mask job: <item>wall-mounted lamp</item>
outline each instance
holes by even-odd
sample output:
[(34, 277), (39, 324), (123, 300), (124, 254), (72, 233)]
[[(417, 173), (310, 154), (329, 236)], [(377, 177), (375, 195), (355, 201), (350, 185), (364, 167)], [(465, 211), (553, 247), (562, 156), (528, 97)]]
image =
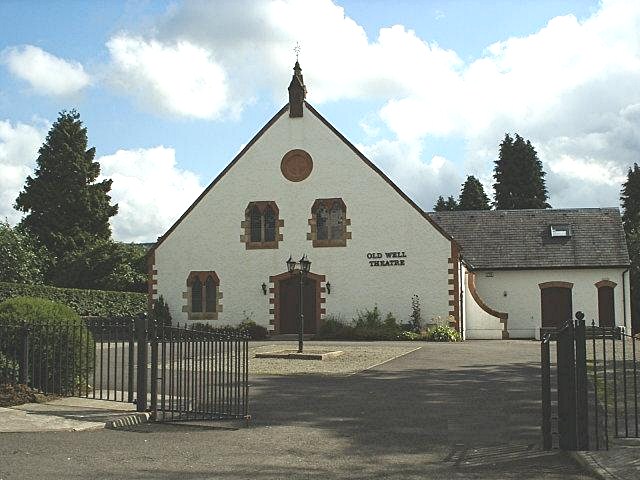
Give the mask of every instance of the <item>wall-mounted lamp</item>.
[(326, 284), (326, 289), (328, 294), (332, 293), (331, 292), (331, 284), (332, 283), (328, 282)]
[(508, 293), (507, 295), (507, 291), (503, 291), (503, 296), (506, 297), (507, 297)]
[(265, 283), (263, 282), (261, 286), (262, 288), (263, 294), (266, 295), (267, 293), (267, 287)]

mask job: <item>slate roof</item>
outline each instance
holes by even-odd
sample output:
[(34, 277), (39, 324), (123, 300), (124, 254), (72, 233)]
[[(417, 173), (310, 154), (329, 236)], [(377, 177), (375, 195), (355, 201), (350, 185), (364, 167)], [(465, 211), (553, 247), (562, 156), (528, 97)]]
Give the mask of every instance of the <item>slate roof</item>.
[[(472, 211), (431, 212), (427, 214), (461, 245), (463, 259), (471, 269), (516, 269), (602, 267), (626, 267), (630, 263), (620, 213), (617, 208), (582, 208), (578, 209)], [(572, 235), (568, 238), (551, 238), (550, 225), (570, 225)]]

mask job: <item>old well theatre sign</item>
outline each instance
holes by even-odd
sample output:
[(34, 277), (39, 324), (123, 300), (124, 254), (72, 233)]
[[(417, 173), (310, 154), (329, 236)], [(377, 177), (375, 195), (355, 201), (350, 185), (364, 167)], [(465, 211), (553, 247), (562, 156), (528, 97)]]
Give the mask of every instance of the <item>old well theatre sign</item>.
[(370, 252), (366, 254), (370, 267), (402, 266), (405, 266), (406, 253), (402, 251), (394, 251), (392, 252)]

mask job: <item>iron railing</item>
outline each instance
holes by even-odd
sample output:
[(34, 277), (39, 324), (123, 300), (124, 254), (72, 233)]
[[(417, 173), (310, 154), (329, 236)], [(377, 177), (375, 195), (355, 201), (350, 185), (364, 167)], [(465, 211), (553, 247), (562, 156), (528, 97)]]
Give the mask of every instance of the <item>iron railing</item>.
[[(638, 375), (636, 338), (625, 333), (623, 327), (599, 327), (593, 322), (588, 328), (583, 320), (567, 321), (562, 327), (544, 335), (541, 344), (542, 416), (543, 448), (548, 449), (555, 447), (566, 450), (609, 449), (611, 437), (618, 438), (639, 437), (638, 392)], [(552, 365), (551, 354), (554, 343), (556, 347), (556, 364)]]
[(248, 336), (241, 332), (216, 332), (195, 330), (178, 326), (173, 327), (141, 317), (137, 319), (89, 319), (83, 322), (48, 322), (25, 324), (0, 324), (0, 383), (24, 384), (43, 393), (136, 403), (138, 411), (149, 411), (157, 421), (239, 418), (248, 419)]

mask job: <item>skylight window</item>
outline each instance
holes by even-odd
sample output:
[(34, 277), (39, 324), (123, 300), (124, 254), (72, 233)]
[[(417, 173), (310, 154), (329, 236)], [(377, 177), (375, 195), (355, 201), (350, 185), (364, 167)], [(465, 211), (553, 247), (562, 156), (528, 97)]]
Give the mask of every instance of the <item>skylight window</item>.
[(571, 237), (571, 229), (569, 225), (550, 225), (550, 234), (552, 238), (567, 238)]

